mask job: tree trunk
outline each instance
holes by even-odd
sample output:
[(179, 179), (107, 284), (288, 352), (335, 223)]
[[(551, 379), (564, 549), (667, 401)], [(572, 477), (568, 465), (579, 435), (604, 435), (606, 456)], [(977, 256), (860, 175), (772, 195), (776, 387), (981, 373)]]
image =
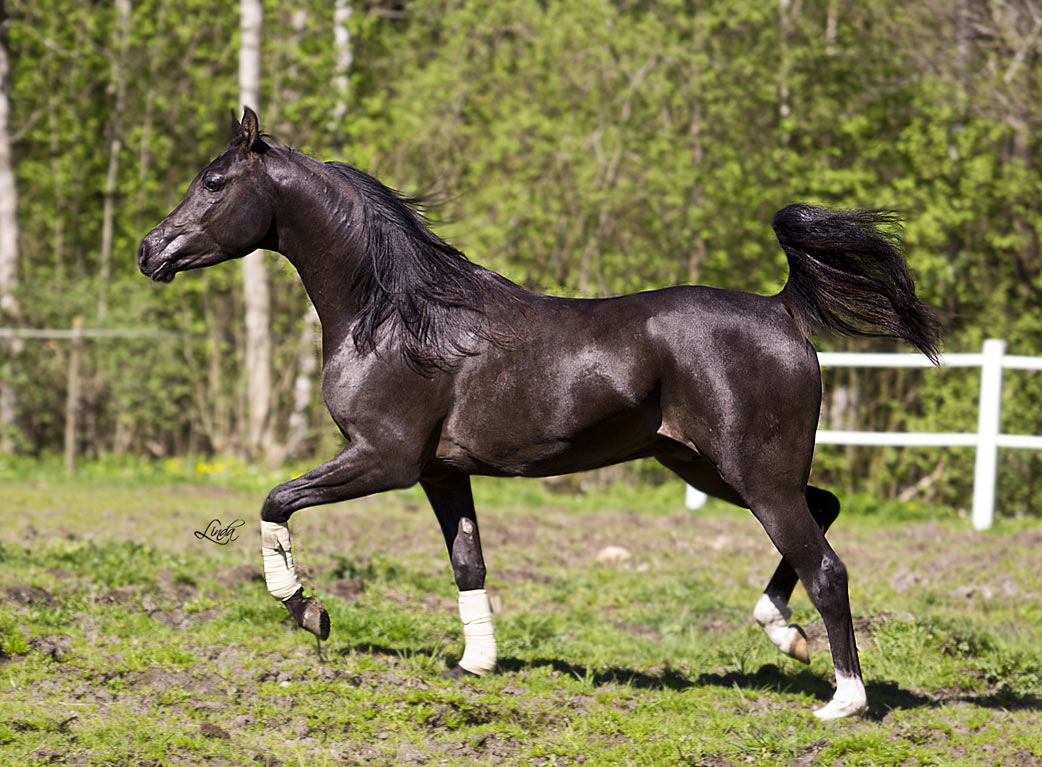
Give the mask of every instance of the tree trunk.
[(111, 267), (115, 206), (120, 158), (123, 146), (122, 135), (122, 122), (125, 109), (127, 80), (126, 63), (129, 40), (131, 13), (131, 0), (115, 0), (118, 19), (115, 33), (117, 52), (113, 54), (111, 83), (115, 89), (115, 102), (111, 113), (109, 155), (103, 206), (100, 280), (97, 311), (99, 318), (104, 318), (107, 308), (107, 292), (111, 276)]
[(829, 0), (827, 12), (825, 31), (825, 38), (826, 44), (825, 51), (827, 56), (835, 56), (837, 52), (836, 46), (839, 14), (839, 4), (838, 0)]
[[(300, 339), (297, 360), (297, 372), (293, 388), (293, 405), (288, 421), (286, 454), (292, 457), (306, 445), (309, 434), (308, 409), (312, 399), (315, 379), (319, 371), (316, 358), (316, 347), (320, 340), (319, 318), (313, 307), (309, 306), (302, 319), (303, 326)], [(333, 42), (336, 62), (333, 86), (336, 97), (333, 109), (331, 128), (336, 132), (342, 131), (344, 119), (349, 111), (350, 84), (350, 72), (353, 61), (352, 43), (348, 24), (353, 12), (350, 0), (336, 0), (333, 25)]]
[(285, 454), (292, 458), (307, 445), (310, 432), (308, 409), (312, 399), (315, 379), (319, 370), (316, 351), (321, 339), (317, 313), (310, 305), (303, 319), (303, 325), (298, 345), (297, 370), (293, 388), (293, 405), (289, 418)]
[[(790, 85), (791, 66), (790, 55), (790, 40), (794, 19), (798, 16), (800, 0), (779, 0), (780, 15), (779, 26), (779, 44), (777, 84), (778, 112), (780, 120), (783, 124), (792, 115), (792, 95)], [(783, 131), (780, 137), (781, 144), (788, 145), (791, 139), (789, 131)]]
[[(270, 419), (272, 385), (271, 380), (270, 293), (264, 253), (257, 251), (242, 259), (245, 317), (245, 364), (247, 408), (246, 450), (251, 456), (262, 456), (269, 451), (272, 433)], [(241, 0), (241, 38), (239, 67), (240, 100), (259, 113), (260, 104), (261, 60), (261, 45), (263, 10), (261, 0)]]
[(343, 121), (348, 111), (350, 88), (350, 73), (353, 62), (352, 42), (348, 24), (354, 12), (349, 0), (336, 0), (333, 25), (336, 74), (334, 78), (334, 90), (336, 94), (336, 100), (333, 111), (333, 129), (339, 132), (343, 127)]
[[(2, 0), (0, 0), (0, 326), (18, 317), (19, 308), (15, 293), (18, 281), (18, 246), (17, 191), (13, 165), (9, 120), (9, 102), (8, 97), (10, 73), (7, 43), (7, 14)], [(10, 452), (13, 448), (13, 436), (17, 406), (15, 389), (9, 382), (11, 378), (8, 370), (2, 370), (0, 377), (0, 452)], [(3, 366), (13, 365), (17, 342), (13, 339), (3, 342), (5, 348), (0, 349)]]
[(66, 475), (71, 477), (74, 472), (77, 446), (78, 424), (80, 409), (83, 345), (83, 325), (82, 318), (76, 317), (73, 321), (73, 335), (70, 340), (70, 352), (67, 376), (64, 440), (64, 462)]

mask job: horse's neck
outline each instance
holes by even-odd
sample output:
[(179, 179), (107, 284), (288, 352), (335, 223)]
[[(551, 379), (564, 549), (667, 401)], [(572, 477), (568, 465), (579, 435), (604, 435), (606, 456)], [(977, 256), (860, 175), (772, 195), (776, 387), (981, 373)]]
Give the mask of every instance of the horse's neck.
[(318, 314), (323, 329), (323, 347), (328, 355), (330, 344), (337, 344), (347, 335), (357, 309), (354, 284), (356, 250), (349, 218), (351, 211), (338, 210), (339, 202), (329, 193), (336, 181), (321, 164), (306, 157), (307, 164), (302, 164), (302, 172), (293, 175), (291, 181), (281, 185), (283, 196), (277, 218), (279, 230), (279, 249), (295, 267)]

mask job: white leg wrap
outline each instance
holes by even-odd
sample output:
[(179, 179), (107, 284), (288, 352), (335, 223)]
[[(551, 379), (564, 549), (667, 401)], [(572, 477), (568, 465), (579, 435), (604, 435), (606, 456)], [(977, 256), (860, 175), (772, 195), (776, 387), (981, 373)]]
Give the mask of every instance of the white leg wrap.
[(494, 669), (497, 661), (497, 646), (494, 634), (491, 605), (485, 589), (459, 591), (459, 610), (464, 629), (465, 649), (459, 664), (465, 670), (480, 676)]
[(792, 612), (788, 605), (779, 599), (770, 597), (766, 592), (761, 596), (754, 609), (753, 616), (764, 629), (768, 636), (781, 652), (787, 655), (792, 655), (793, 644), (803, 637), (797, 627), (786, 624)]
[(261, 520), (263, 567), (268, 590), (275, 597), (284, 601), (293, 595), (301, 586), (297, 578), (291, 550), (292, 546), (288, 525)]
[(837, 688), (834, 697), (826, 706), (814, 712), (815, 716), (822, 720), (830, 720), (845, 717), (859, 712), (867, 707), (867, 697), (862, 679), (858, 676), (845, 674), (836, 669)]

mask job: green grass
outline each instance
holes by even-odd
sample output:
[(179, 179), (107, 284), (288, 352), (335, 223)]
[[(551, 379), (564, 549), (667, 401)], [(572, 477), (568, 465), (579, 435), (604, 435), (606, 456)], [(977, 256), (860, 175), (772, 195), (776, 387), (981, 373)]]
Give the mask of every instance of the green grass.
[[(241, 565), (259, 565), (257, 511), (266, 491), (279, 478), (242, 466), (237, 479), (183, 464), (90, 463), (71, 481), (49, 464), (0, 466), (0, 491), (8, 523), (0, 533), (0, 764), (165, 765), (192, 764), (815, 765), (1031, 765), (1042, 761), (1042, 617), (1039, 526), (1018, 520), (981, 535), (944, 510), (852, 501), (830, 536), (851, 572), (851, 596), (871, 706), (867, 718), (825, 724), (809, 713), (831, 696), (831, 666), (818, 617), (799, 590), (793, 616), (809, 630), (813, 655), (809, 668), (780, 656), (750, 619), (750, 611), (777, 559), (749, 513), (712, 503), (696, 514), (683, 510), (680, 484), (561, 495), (534, 481), (475, 481), (500, 647), (501, 672), (485, 678), (455, 681), (440, 676), (462, 651), (455, 590), (437, 526), (418, 489), (302, 512), (294, 517), (295, 553), (332, 616), (333, 634), (320, 651)], [(192, 535), (213, 518), (246, 520), (238, 541), (219, 547)], [(608, 544), (625, 546), (633, 556), (619, 565), (598, 565), (594, 555)], [(335, 596), (346, 578), (365, 584), (360, 594)]]

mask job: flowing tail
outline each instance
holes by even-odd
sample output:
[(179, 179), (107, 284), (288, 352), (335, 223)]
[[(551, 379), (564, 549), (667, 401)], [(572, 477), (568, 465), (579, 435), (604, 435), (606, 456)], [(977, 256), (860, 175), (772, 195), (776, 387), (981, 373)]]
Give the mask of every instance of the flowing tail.
[(791, 204), (774, 215), (772, 225), (789, 262), (789, 278), (779, 296), (787, 305), (804, 333), (820, 330), (830, 330), (848, 335), (897, 337), (910, 343), (935, 363), (939, 363), (940, 325), (930, 309), (919, 300), (897, 236), (880, 231), (877, 226), (899, 224), (897, 216), (890, 212), (875, 210), (831, 210), (804, 204)]

